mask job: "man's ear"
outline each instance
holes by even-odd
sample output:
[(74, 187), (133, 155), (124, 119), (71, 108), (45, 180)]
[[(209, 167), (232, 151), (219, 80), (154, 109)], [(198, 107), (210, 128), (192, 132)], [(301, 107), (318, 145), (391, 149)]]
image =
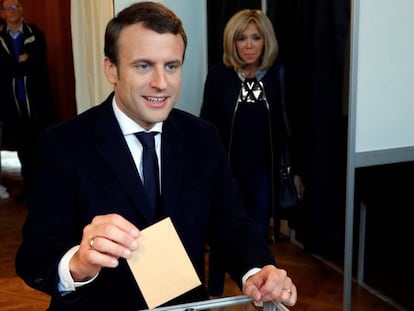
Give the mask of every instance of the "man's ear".
[(116, 65), (111, 62), (107, 57), (105, 57), (104, 62), (104, 70), (106, 78), (111, 84), (115, 84), (118, 79), (118, 71)]

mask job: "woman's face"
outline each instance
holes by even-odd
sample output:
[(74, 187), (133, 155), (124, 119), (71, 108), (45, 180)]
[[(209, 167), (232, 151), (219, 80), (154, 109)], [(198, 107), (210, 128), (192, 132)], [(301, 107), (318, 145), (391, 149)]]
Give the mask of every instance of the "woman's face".
[(253, 64), (257, 64), (259, 59), (262, 54), (264, 47), (265, 42), (263, 36), (259, 31), (255, 23), (251, 22), (242, 32), (240, 32), (236, 39), (236, 49), (239, 56), (247, 65)]

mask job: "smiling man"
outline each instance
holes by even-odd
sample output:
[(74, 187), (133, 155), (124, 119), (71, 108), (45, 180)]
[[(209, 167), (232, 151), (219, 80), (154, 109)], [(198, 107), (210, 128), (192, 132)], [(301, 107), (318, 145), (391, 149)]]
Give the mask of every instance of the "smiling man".
[[(29, 214), (23, 229), (23, 240), (16, 258), (17, 273), (31, 286), (52, 296), (49, 310), (139, 310), (147, 307), (126, 261), (140, 246), (140, 230), (166, 217), (170, 217), (200, 278), (204, 282), (204, 250), (207, 243), (221, 254), (225, 268), (247, 296), (259, 301), (280, 301), (288, 305), (296, 304), (297, 290), (285, 270), (277, 268), (272, 255), (253, 229), (253, 224), (247, 216), (227, 163), (226, 156), (215, 127), (206, 121), (174, 108), (180, 93), (182, 67), (187, 43), (187, 38), (181, 22), (174, 13), (160, 3), (140, 2), (124, 9), (108, 23), (105, 35), (105, 75), (115, 88), (105, 101), (71, 120), (52, 128), (42, 137), (37, 160), (36, 188), (29, 200)], [(147, 194), (142, 179), (142, 159), (143, 148), (137, 136), (138, 132), (153, 132), (159, 170), (159, 198), (156, 212), (151, 211)], [(206, 289), (203, 285), (167, 303), (172, 304), (207, 299)]]

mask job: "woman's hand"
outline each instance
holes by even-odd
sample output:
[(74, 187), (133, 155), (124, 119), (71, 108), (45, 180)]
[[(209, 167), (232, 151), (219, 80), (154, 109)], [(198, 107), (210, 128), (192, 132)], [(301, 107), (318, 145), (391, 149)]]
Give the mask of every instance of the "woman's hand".
[(297, 192), (297, 194), (299, 201), (302, 201), (304, 197), (305, 188), (304, 185), (302, 178), (298, 175), (294, 175), (294, 182)]

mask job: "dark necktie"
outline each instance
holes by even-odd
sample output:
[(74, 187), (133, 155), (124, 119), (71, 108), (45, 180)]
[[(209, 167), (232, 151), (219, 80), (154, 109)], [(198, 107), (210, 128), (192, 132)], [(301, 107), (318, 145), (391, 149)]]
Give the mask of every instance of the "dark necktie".
[(143, 147), (143, 156), (142, 160), (143, 166), (143, 181), (145, 190), (147, 194), (149, 205), (154, 216), (157, 217), (157, 211), (159, 195), (159, 175), (157, 155), (155, 150), (155, 146), (154, 137), (158, 132), (140, 132), (135, 134), (141, 143)]

